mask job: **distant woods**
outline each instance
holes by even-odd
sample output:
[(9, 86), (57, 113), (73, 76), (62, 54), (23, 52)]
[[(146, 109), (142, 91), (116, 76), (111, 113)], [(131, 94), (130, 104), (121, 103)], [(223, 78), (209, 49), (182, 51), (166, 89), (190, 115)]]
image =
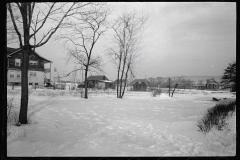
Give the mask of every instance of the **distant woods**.
[[(170, 77), (166, 78), (160, 77), (153, 78), (155, 77), (151, 77), (147, 79), (149, 83), (149, 87), (151, 87), (156, 88), (154, 87), (161, 88), (169, 88), (169, 84), (170, 84), (170, 88), (175, 88), (176, 84), (178, 88), (187, 89), (192, 89), (192, 85), (193, 85), (191, 80), (190, 79), (186, 79), (182, 76), (180, 77)], [(170, 83), (169, 81), (170, 78)]]

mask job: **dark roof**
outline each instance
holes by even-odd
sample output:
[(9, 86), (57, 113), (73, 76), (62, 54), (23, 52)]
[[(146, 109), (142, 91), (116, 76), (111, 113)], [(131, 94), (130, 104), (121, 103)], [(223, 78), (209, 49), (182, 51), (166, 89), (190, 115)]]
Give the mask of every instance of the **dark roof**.
[(21, 49), (19, 48), (13, 48), (7, 47), (7, 55), (8, 55)]
[[(11, 55), (18, 52), (18, 51), (22, 51), (21, 50), (20, 48), (13, 48), (7, 47), (7, 56), (10, 57), (11, 57)], [(37, 55), (45, 61), (48, 62), (53, 62), (41, 56), (35, 51), (36, 56)]]
[(192, 86), (201, 86), (205, 87), (207, 85), (203, 84), (196, 84)]
[(89, 80), (104, 80), (104, 76), (106, 81), (107, 80), (108, 80), (106, 76), (102, 75), (97, 75), (99, 76), (90, 76), (86, 79)]
[(220, 83), (215, 80), (213, 79), (215, 78), (213, 78), (205, 80), (208, 82), (206, 83), (215, 83), (219, 84)]
[[(120, 78), (119, 80), (117, 79), (116, 79), (114, 82), (114, 83), (121, 82)], [(122, 82), (125, 82), (125, 79), (122, 79)]]
[(143, 82), (147, 84), (148, 84), (148, 81), (145, 79), (135, 79), (132, 83), (132, 84), (138, 82)]

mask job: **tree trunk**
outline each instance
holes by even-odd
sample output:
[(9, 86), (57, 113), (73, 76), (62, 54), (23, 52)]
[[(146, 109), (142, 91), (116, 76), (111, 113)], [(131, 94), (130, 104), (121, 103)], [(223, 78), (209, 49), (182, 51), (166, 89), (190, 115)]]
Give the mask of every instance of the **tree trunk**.
[(176, 84), (172, 93), (172, 96), (170, 97), (173, 97), (174, 92), (176, 88), (178, 85), (179, 84)]
[(125, 75), (125, 79), (123, 91), (121, 97), (123, 97), (125, 92), (126, 85), (128, 76), (129, 66), (128, 67)]
[(121, 64), (121, 56), (120, 54), (119, 63), (118, 69), (117, 82), (117, 98), (120, 98), (119, 91), (119, 77)]
[(118, 92), (119, 84), (119, 70), (118, 70), (117, 83), (117, 98), (119, 98)]
[(122, 98), (122, 81), (125, 68), (126, 62), (126, 55), (124, 54), (125, 57), (124, 58), (122, 71), (121, 75), (121, 79), (119, 80), (121, 80), (120, 87), (120, 97), (118, 98)]
[(19, 116), (19, 123), (22, 124), (26, 124), (28, 123), (27, 119), (28, 103), (28, 75), (29, 57), (31, 49), (30, 46), (25, 46), (23, 47), (22, 48), (22, 55), (21, 74), (21, 104)]
[(170, 77), (169, 79), (169, 98), (170, 96)]
[(85, 75), (85, 94), (84, 98), (87, 99), (88, 99), (88, 93), (87, 88), (88, 90), (88, 85), (87, 78), (88, 66), (86, 66)]

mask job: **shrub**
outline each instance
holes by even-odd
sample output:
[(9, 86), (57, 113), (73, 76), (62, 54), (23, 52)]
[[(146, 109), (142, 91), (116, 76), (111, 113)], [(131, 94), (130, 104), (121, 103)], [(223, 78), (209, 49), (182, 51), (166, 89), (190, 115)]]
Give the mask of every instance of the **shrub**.
[(13, 97), (7, 100), (7, 123), (10, 125), (14, 124), (15, 126), (18, 122), (18, 114), (14, 109), (13, 103), (14, 97)]
[(197, 125), (199, 129), (199, 131), (207, 133), (208, 132), (214, 127), (215, 127), (219, 130), (221, 130), (227, 125), (226, 122), (227, 119), (232, 116), (233, 113), (236, 109), (236, 100), (227, 99), (221, 101), (213, 107), (207, 110), (207, 111), (202, 118), (198, 121)]
[(160, 89), (155, 89), (151, 91), (151, 95), (154, 97), (156, 97), (156, 95), (160, 95), (162, 92), (162, 90)]
[(14, 97), (7, 99), (7, 121), (9, 124), (11, 113), (12, 115), (12, 111), (14, 107), (13, 104)]

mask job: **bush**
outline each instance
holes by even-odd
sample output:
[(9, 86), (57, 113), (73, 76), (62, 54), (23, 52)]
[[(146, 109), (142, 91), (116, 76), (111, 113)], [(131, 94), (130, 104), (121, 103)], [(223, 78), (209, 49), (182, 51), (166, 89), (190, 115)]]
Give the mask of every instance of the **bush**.
[(10, 125), (14, 124), (15, 126), (18, 122), (18, 114), (14, 109), (13, 100), (14, 102), (14, 97), (10, 98), (7, 100), (7, 123)]
[(213, 107), (207, 110), (207, 111), (202, 118), (198, 121), (197, 125), (199, 129), (199, 131), (207, 133), (208, 132), (214, 127), (215, 127), (219, 130), (222, 130), (227, 124), (226, 125), (226, 120), (231, 117), (233, 113), (236, 109), (236, 100), (227, 99), (221, 101)]
[(11, 121), (10, 120), (10, 117), (12, 113), (13, 107), (14, 109), (13, 103), (14, 97), (10, 98), (7, 100), (7, 122)]
[(162, 90), (160, 89), (155, 89), (151, 91), (151, 95), (154, 97), (156, 97), (156, 95), (160, 95), (162, 92)]

